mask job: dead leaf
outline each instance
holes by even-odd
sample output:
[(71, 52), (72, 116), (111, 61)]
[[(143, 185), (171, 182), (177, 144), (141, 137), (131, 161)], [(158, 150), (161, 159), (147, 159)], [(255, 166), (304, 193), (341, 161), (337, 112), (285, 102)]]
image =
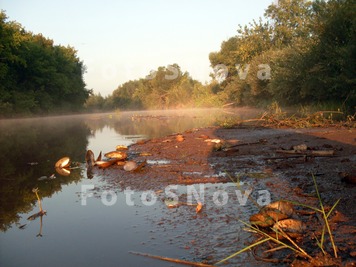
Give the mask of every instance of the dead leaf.
[(101, 161), (102, 159), (102, 152), (101, 150), (96, 160), (97, 161)]
[(124, 150), (128, 150), (128, 147), (124, 145), (117, 145), (116, 148), (117, 151)]
[(197, 205), (196, 209), (196, 213), (202, 212), (201, 211), (203, 207), (203, 204), (199, 202)]
[(184, 136), (180, 134), (179, 133), (176, 137), (176, 141), (180, 142), (184, 141)]

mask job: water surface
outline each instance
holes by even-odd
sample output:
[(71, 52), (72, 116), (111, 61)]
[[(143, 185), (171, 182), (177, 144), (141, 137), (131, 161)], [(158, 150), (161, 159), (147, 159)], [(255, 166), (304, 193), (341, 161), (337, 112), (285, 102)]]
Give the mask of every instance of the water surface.
[[(197, 127), (210, 126), (227, 122), (232, 118), (247, 119), (256, 115), (257, 111), (237, 111), (229, 112), (218, 110), (196, 110), (192, 111), (173, 111), (129, 112), (28, 119), (4, 120), (0, 121), (0, 180), (1, 186), (0, 195), (1, 199), (0, 218), (0, 266), (7, 266), (116, 266), (177, 266), (173, 264), (128, 254), (129, 251), (137, 251), (177, 258), (192, 260), (184, 246), (171, 241), (185, 229), (160, 229), (158, 222), (162, 216), (162, 202), (152, 206), (144, 206), (140, 200), (141, 192), (133, 192), (134, 207), (126, 204), (126, 196), (122, 190), (115, 191), (116, 202), (110, 206), (104, 204), (100, 196), (87, 197), (86, 205), (83, 205), (83, 186), (100, 186), (105, 188), (105, 180), (97, 176), (87, 178), (84, 159), (87, 149), (91, 149), (96, 155), (101, 151), (107, 152), (115, 149), (116, 145), (129, 145), (140, 139), (159, 137)], [(72, 170), (70, 176), (62, 176), (55, 172), (54, 163), (63, 156), (69, 156), (78, 168)], [(32, 188), (38, 188), (47, 215), (32, 221), (26, 220), (29, 216), (37, 212), (39, 208)], [(56, 179), (47, 179), (54, 174)]]

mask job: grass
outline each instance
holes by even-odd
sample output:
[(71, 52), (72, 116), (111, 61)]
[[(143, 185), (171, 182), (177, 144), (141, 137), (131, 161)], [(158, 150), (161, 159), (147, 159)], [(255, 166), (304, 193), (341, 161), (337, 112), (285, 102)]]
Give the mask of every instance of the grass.
[(298, 128), (322, 127), (333, 126), (348, 126), (354, 128), (356, 127), (356, 114), (352, 115), (348, 115), (335, 105), (319, 105), (315, 107), (307, 106), (301, 106), (296, 113), (291, 114), (287, 112), (282, 111), (282, 109), (277, 102), (273, 102), (267, 109), (267, 112), (264, 113), (264, 119), (265, 124), (269, 125), (280, 126), (284, 126)]
[(323, 127), (342, 126), (352, 128), (356, 128), (356, 113), (352, 115), (348, 115), (339, 108), (333, 109), (323, 109), (324, 106), (320, 105), (320, 109), (316, 109), (315, 107), (304, 106), (300, 107), (298, 111), (294, 113), (283, 111), (278, 102), (273, 102), (261, 116), (260, 118), (240, 121), (235, 121), (234, 126), (231, 121), (227, 122), (221, 122), (220, 125), (225, 128), (229, 128), (239, 126), (248, 123), (253, 123), (253, 126), (280, 127), (300, 128)]
[[(261, 236), (263, 239), (255, 242), (248, 246), (247, 246), (223, 259), (216, 263), (217, 265), (221, 264), (234, 257), (238, 256), (238, 255), (264, 243), (270, 241), (280, 246), (279, 247), (268, 251), (269, 252), (281, 249), (288, 249), (293, 252), (306, 258), (311, 262), (314, 258), (309, 254), (302, 248), (286, 233), (280, 228), (275, 229), (271, 228), (275, 232), (276, 237), (260, 229), (256, 226), (250, 224), (240, 220), (238, 220), (246, 226), (247, 226), (249, 230)], [(314, 248), (319, 248), (324, 255), (328, 254), (325, 249), (326, 235), (328, 233), (331, 245), (333, 249), (334, 258), (338, 257), (337, 249), (329, 223), (328, 219), (332, 212), (333, 212), (341, 199), (337, 200), (328, 212), (326, 211), (321, 197), (318, 188), (315, 176), (313, 174), (313, 178), (316, 194), (319, 201), (319, 207), (315, 207), (296, 202), (285, 200), (295, 205), (298, 205), (312, 210), (321, 214), (323, 218), (323, 222), (320, 241), (314, 236), (316, 241), (316, 247)], [(284, 237), (288, 242), (281, 240), (278, 236)]]

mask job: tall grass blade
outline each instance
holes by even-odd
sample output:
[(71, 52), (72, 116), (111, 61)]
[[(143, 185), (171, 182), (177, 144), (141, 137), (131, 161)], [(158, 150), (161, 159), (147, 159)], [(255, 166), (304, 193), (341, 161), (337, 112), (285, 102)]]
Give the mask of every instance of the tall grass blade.
[(249, 250), (254, 247), (266, 242), (270, 240), (272, 238), (266, 238), (264, 239), (259, 241), (248, 246), (233, 254), (216, 263), (217, 265), (222, 263), (242, 253), (248, 250)]
[[(316, 181), (316, 179), (314, 175), (312, 175), (314, 183), (317, 196), (319, 200), (320, 205), (324, 220), (325, 225), (328, 231), (330, 237), (330, 241), (332, 245), (334, 253), (335, 258), (337, 258), (338, 257), (337, 252), (337, 248), (335, 244), (334, 240), (330, 227), (328, 220), (328, 217), (325, 212), (324, 206), (322, 202), (322, 200), (319, 193), (318, 188)], [(336, 207), (336, 204), (339, 202), (337, 201), (334, 205), (333, 207)], [(331, 214), (329, 213), (328, 213), (329, 215)]]

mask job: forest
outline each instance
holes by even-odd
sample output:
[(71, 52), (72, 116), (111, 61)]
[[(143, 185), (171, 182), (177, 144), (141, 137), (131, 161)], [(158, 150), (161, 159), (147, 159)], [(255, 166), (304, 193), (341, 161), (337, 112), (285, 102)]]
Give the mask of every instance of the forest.
[(198, 107), (222, 107), (226, 105), (264, 107), (274, 102), (284, 106), (319, 105), (352, 113), (356, 110), (356, 2), (352, 0), (317, 0), (313, 1), (295, 0), (279, 0), (277, 4), (268, 5), (263, 16), (247, 25), (238, 25), (237, 34), (222, 42), (219, 50), (208, 54), (212, 70), (210, 83), (203, 84), (192, 77), (176, 63), (159, 67), (140, 79), (127, 81), (114, 90), (111, 95), (104, 97), (85, 88), (83, 80), (84, 64), (76, 55), (74, 48), (53, 45), (52, 41), (39, 34), (35, 35), (24, 31), (18, 23), (6, 22), (6, 15), (1, 12), (0, 45), (0, 114), (27, 113), (49, 113), (61, 110), (89, 112), (116, 110), (185, 108)]
[(81, 111), (91, 92), (85, 88), (83, 77), (85, 69), (84, 63), (77, 57), (75, 48), (69, 47), (54, 45), (54, 41), (39, 34), (35, 34), (28, 32), (17, 22), (8, 22), (6, 14), (2, 10), (0, 13), (0, 117), (9, 117), (17, 114), (18, 115), (26, 116), (35, 114), (40, 115), (45, 115), (55, 113), (67, 113)]

